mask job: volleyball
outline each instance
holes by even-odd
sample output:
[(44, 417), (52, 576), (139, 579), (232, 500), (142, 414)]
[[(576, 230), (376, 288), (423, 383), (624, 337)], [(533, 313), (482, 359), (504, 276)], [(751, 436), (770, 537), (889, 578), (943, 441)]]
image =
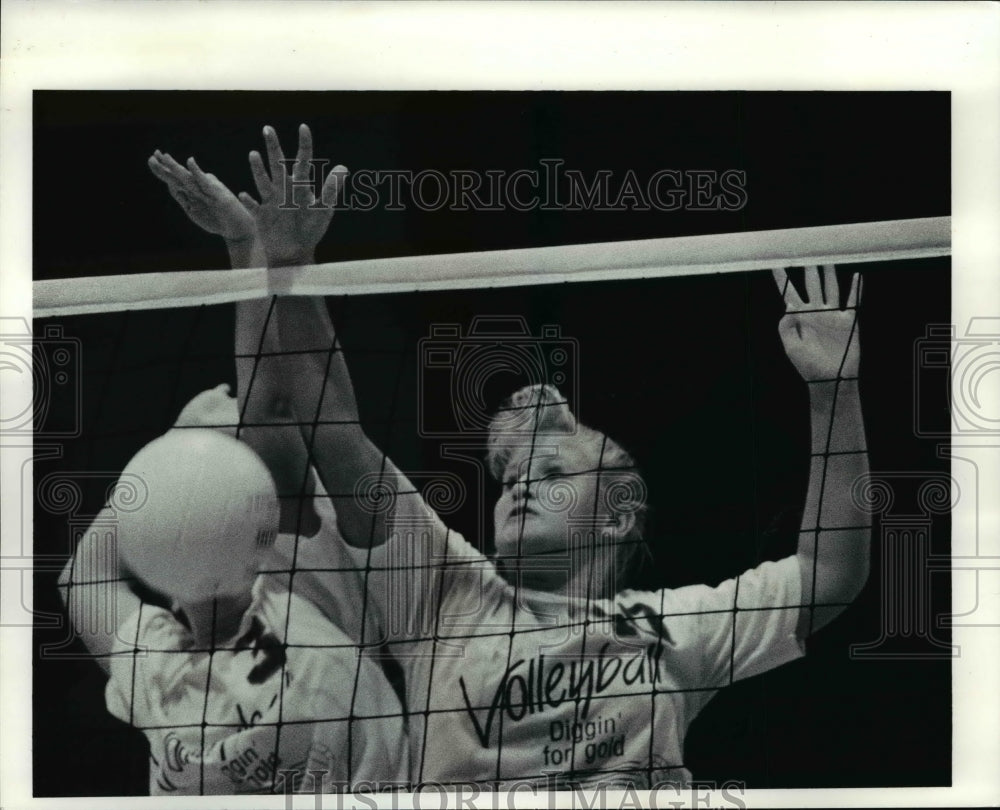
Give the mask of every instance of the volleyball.
[(273, 544), (278, 528), (279, 507), (273, 481), (263, 462), (248, 445), (218, 431), (204, 428), (174, 429), (142, 448), (126, 466), (120, 482), (132, 481), (139, 490), (130, 509), (117, 509), (120, 559), (127, 569), (154, 589), (182, 601), (195, 601), (245, 592), (253, 582), (262, 554)]

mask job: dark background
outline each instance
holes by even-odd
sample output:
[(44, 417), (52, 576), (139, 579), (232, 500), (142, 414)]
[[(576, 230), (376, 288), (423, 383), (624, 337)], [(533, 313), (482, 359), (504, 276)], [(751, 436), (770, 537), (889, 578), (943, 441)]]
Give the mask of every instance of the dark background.
[[(559, 158), (588, 175), (600, 168), (647, 178), (660, 168), (746, 170), (747, 205), (737, 212), (429, 212), (341, 211), (319, 249), (318, 261), (553, 245), (948, 215), (950, 211), (950, 99), (947, 93), (186, 93), (46, 91), (34, 94), (34, 277), (39, 279), (225, 267), (222, 243), (191, 225), (144, 163), (156, 147), (182, 160), (191, 155), (235, 190), (252, 190), (246, 152), (262, 148), (261, 125), (275, 125), (290, 155), (298, 122), (312, 125), (317, 154), (356, 169), (537, 169), (542, 158)], [(576, 342), (575, 406), (583, 420), (608, 432), (635, 453), (648, 481), (654, 513), (648, 534), (656, 559), (645, 586), (719, 581), (763, 560), (792, 552), (807, 477), (808, 413), (805, 388), (784, 356), (776, 331), (782, 304), (767, 272), (651, 281), (610, 282), (479, 291), (343, 297), (331, 301), (355, 379), (363, 418), (373, 436), (406, 470), (471, 470), (440, 458), (440, 443), (418, 437), (418, 342), (435, 322), (468, 325), (475, 314), (524, 316), (533, 334), (548, 323)], [(719, 693), (690, 730), (686, 754), (695, 777), (765, 787), (949, 785), (951, 734), (950, 661), (943, 659), (851, 660), (848, 646), (879, 639), (883, 591), (877, 523), (872, 576), (864, 595), (836, 623), (811, 638), (809, 657)], [(61, 443), (61, 458), (35, 462), (36, 483), (61, 473), (81, 484), (84, 500), (70, 516), (43, 503), (35, 511), (35, 555), (67, 555), (72, 527), (100, 508), (107, 486), (141, 445), (166, 429), (192, 394), (232, 378), (232, 306), (38, 320), (80, 341), (81, 436)], [(948, 397), (941, 380), (914, 372), (914, 342), (950, 318), (950, 262), (939, 259), (867, 265), (861, 325), (863, 396), (873, 471), (947, 472), (933, 439), (914, 437), (915, 392), (925, 410), (941, 416)], [(33, 692), (35, 793), (40, 796), (145, 793), (148, 757), (142, 735), (113, 720), (103, 708), (103, 676), (77, 644), (61, 645), (67, 631), (44, 628), (37, 626)], [(40, 612), (60, 613), (53, 570), (36, 573), (35, 605)], [(452, 401), (446, 374), (425, 395), (426, 404), (448, 414)], [(471, 540), (481, 535), (474, 501), (450, 521)], [(54, 388), (49, 420), (71, 420), (74, 401)], [(949, 551), (950, 523), (945, 515), (932, 524), (932, 551)], [(948, 611), (947, 577), (938, 576), (931, 604), (937, 615)], [(518, 382), (497, 374), (486, 393), (491, 402)], [(936, 647), (917, 637), (903, 651), (934, 654)]]

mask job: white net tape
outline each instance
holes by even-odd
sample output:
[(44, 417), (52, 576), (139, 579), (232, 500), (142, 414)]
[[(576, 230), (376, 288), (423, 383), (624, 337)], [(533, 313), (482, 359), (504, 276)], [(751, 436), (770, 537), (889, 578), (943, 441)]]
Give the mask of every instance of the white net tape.
[(803, 228), (509, 250), (339, 262), (273, 271), (262, 268), (91, 277), (33, 282), (34, 314), (37, 318), (133, 310), (217, 304), (265, 297), (276, 293), (307, 296), (380, 293), (517, 286), (579, 281), (621, 280), (761, 270), (776, 266), (853, 263), (938, 257), (951, 254), (951, 217), (937, 217)]

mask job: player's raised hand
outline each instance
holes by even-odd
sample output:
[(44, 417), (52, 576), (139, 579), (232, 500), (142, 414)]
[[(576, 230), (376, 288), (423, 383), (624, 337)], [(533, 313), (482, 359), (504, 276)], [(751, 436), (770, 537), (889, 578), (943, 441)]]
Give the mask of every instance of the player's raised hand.
[(333, 217), (335, 204), (347, 174), (347, 169), (339, 164), (327, 175), (318, 198), (314, 192), (316, 179), (313, 175), (313, 148), (311, 130), (303, 123), (299, 128), (299, 148), (290, 174), (275, 130), (269, 126), (263, 128), (268, 164), (267, 169), (258, 151), (250, 152), (250, 166), (260, 198), (259, 202), (244, 193), (238, 197), (248, 211), (253, 214), (270, 266), (282, 266), (311, 263), (316, 246), (325, 233)]
[(840, 294), (834, 265), (824, 265), (821, 280), (819, 267), (811, 266), (805, 268), (806, 299), (802, 298), (790, 281), (785, 270), (780, 268), (773, 269), (773, 275), (786, 304), (786, 312), (779, 324), (779, 332), (788, 357), (805, 381), (831, 380), (857, 377), (860, 351), (857, 317), (857, 306), (860, 300), (860, 275), (854, 274), (845, 309), (840, 309)]
[(230, 190), (214, 175), (203, 172), (193, 157), (188, 159), (186, 167), (181, 165), (168, 154), (156, 150), (148, 160), (148, 164), (153, 174), (166, 184), (169, 192), (192, 221), (207, 232), (220, 235), (230, 243), (253, 239), (256, 235), (256, 225), (253, 217)]

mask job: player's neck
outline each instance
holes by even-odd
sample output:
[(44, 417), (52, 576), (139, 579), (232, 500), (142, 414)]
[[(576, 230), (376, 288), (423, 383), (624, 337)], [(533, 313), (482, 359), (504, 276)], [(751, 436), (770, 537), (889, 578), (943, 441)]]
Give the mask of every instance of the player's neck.
[(604, 571), (598, 571), (592, 566), (582, 567), (572, 572), (555, 566), (548, 569), (534, 568), (529, 565), (523, 565), (516, 568), (510, 568), (504, 572), (505, 577), (514, 585), (519, 588), (553, 596), (561, 596), (569, 599), (590, 601), (607, 597), (611, 595), (607, 586), (608, 577)]
[(594, 565), (588, 566), (582, 566), (574, 572), (572, 576), (568, 577), (560, 591), (560, 593), (572, 599), (591, 601), (608, 597), (612, 595), (609, 591), (607, 572)]

